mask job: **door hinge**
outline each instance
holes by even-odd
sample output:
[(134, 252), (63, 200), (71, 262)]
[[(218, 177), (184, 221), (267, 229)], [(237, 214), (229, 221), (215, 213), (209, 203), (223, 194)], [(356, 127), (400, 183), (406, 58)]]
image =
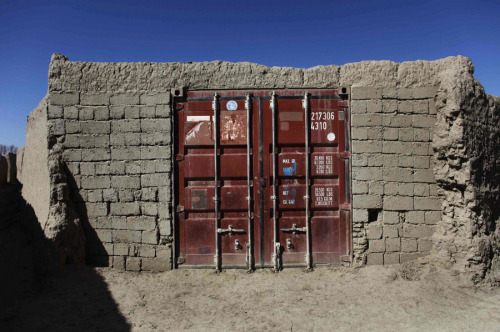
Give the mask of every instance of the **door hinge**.
[(176, 209), (176, 212), (181, 213), (179, 212), (184, 212), (185, 208), (184, 210), (184, 206), (180, 205), (178, 205)]

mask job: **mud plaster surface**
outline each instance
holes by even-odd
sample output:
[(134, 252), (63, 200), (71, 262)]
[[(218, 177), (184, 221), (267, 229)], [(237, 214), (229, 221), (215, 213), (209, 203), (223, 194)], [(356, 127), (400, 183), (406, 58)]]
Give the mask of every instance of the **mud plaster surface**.
[[(211, 270), (177, 270), (167, 273), (125, 273), (107, 269), (68, 271), (54, 280), (22, 306), (15, 317), (4, 323), (7, 330), (88, 331), (128, 331), (198, 330), (219, 331), (249, 330), (290, 331), (357, 331), (500, 331), (500, 288), (474, 288), (462, 283), (453, 273), (434, 266), (415, 263), (396, 267), (368, 267), (359, 269), (337, 268), (319, 268), (309, 274), (300, 269), (291, 269), (275, 274), (268, 270), (248, 274), (241, 270), (230, 270), (217, 275)], [(94, 287), (98, 279), (103, 281), (103, 287)]]

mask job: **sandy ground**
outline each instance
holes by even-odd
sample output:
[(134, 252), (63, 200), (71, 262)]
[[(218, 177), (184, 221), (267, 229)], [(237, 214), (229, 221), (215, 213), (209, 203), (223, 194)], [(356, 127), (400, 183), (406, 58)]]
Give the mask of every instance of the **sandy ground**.
[(427, 264), (415, 263), (396, 267), (334, 268), (320, 268), (308, 273), (300, 269), (288, 269), (276, 274), (267, 269), (248, 274), (242, 270), (227, 270), (218, 275), (209, 270), (178, 270), (166, 273), (136, 273), (90, 268), (63, 272), (40, 289), (19, 307), (16, 314), (0, 323), (0, 331), (128, 331), (197, 330), (220, 331), (250, 330), (291, 331), (348, 331), (359, 330), (382, 331), (500, 331), (500, 288), (477, 288), (463, 283), (455, 273)]

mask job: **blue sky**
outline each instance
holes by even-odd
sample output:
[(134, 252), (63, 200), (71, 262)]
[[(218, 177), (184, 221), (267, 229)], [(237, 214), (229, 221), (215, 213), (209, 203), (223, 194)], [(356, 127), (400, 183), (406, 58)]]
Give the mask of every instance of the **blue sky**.
[(316, 65), (341, 64), (366, 60), (392, 60), (398, 62), (421, 59), (432, 60), (458, 54), (470, 57), (475, 65), (475, 76), (483, 85), (489, 94), (500, 95), (500, 1), (424, 1), (365, 1), (361, 0), (341, 1), (216, 1), (189, 1), (123, 0), (119, 1), (69, 0), (60, 1), (0, 0), (0, 144), (24, 145), (24, 134), (27, 115), (46, 94), (48, 66), (52, 52), (64, 54), (74, 61), (124, 62), (148, 61), (153, 62), (226, 60), (231, 61), (249, 61), (271, 66), (311, 67)]

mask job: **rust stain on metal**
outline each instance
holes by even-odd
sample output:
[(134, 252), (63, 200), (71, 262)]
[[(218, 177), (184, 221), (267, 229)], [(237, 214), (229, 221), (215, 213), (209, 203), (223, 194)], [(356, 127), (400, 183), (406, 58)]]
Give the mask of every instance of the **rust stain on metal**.
[(221, 144), (246, 144), (246, 113), (243, 111), (221, 111)]
[(279, 120), (282, 121), (304, 121), (304, 114), (301, 112), (282, 112), (280, 113), (279, 114)]
[(212, 122), (203, 120), (204, 121), (187, 121), (185, 124), (185, 129), (184, 129), (186, 133), (185, 138), (185, 145), (213, 145), (213, 137)]

